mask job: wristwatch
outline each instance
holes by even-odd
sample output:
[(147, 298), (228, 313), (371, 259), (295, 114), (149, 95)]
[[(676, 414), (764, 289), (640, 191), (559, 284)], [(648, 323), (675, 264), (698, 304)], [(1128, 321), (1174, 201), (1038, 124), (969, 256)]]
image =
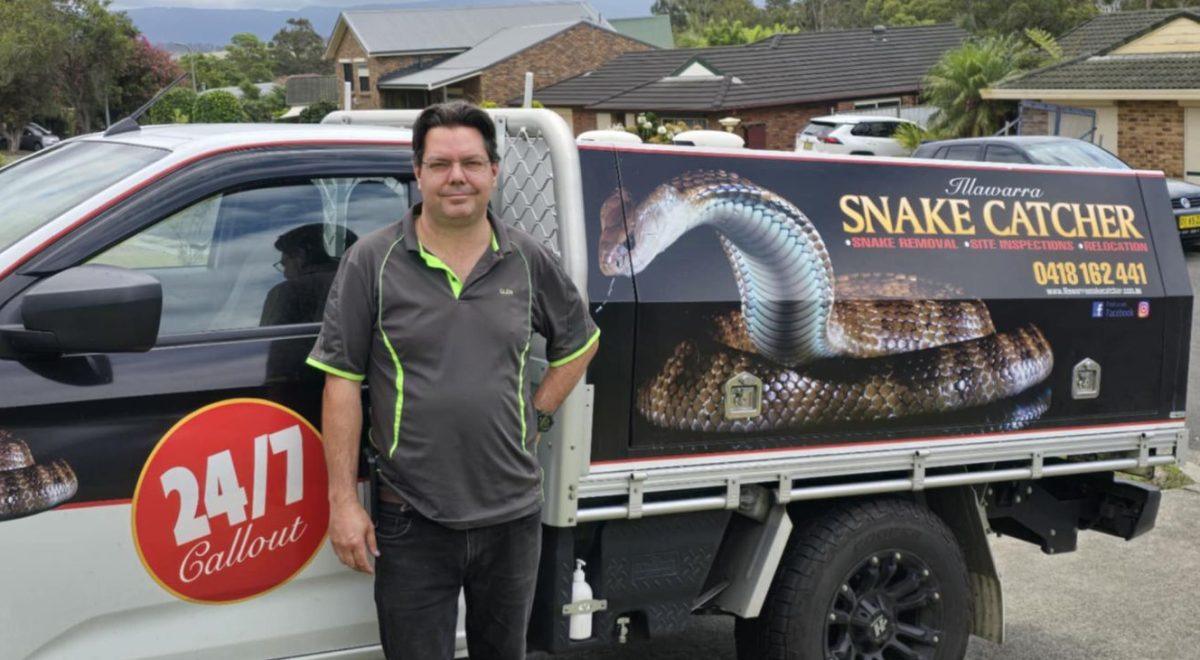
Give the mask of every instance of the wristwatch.
[(554, 421), (553, 413), (549, 413), (539, 410), (536, 411), (537, 417), (537, 428), (539, 433), (544, 433), (549, 431), (553, 427)]

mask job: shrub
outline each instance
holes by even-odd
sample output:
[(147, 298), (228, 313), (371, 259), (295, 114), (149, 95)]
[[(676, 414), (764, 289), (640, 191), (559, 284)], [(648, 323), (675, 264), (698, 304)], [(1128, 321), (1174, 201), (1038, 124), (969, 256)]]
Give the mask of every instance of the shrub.
[(196, 100), (194, 113), (191, 118), (193, 123), (236, 123), (244, 120), (244, 114), (239, 100), (232, 93), (221, 91), (213, 91), (200, 95)]
[(176, 87), (165, 94), (148, 112), (150, 122), (154, 124), (179, 123), (187, 123), (193, 113), (197, 96), (190, 88)]
[(327, 115), (338, 110), (338, 106), (331, 102), (323, 101), (311, 105), (307, 107), (299, 114), (298, 123), (308, 123), (313, 124), (320, 123), (323, 118)]

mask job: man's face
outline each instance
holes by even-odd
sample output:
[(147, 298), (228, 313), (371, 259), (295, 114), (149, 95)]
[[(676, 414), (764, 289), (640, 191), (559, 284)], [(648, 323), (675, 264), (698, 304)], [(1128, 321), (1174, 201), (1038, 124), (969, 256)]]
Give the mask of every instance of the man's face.
[(454, 226), (466, 226), (485, 217), (488, 200), (496, 181), (498, 166), (490, 162), (482, 135), (474, 128), (462, 126), (432, 128), (426, 135), (423, 162), (416, 165), (417, 182), (423, 198), (422, 213), (429, 214), (436, 223)]

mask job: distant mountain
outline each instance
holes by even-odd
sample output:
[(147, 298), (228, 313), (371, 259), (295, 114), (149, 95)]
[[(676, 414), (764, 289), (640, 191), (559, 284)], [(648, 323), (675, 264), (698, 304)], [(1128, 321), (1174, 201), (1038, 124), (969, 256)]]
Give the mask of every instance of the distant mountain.
[[(233, 34), (245, 32), (252, 33), (264, 41), (270, 40), (276, 32), (285, 27), (288, 18), (307, 18), (318, 32), (328, 39), (340, 12), (349, 8), (344, 7), (314, 6), (290, 11), (251, 9), (201, 9), (186, 7), (158, 7), (132, 8), (124, 10), (143, 34), (153, 43), (174, 51), (186, 51), (182, 44), (196, 51), (215, 50), (228, 43)], [(653, 0), (592, 0), (592, 5), (607, 18), (647, 16)], [(480, 1), (476, 0), (461, 0), (449, 2), (443, 0), (424, 3), (406, 3), (402, 5), (360, 5), (351, 9), (413, 8), (425, 5), (449, 6), (460, 5), (487, 5), (506, 4), (503, 0)]]

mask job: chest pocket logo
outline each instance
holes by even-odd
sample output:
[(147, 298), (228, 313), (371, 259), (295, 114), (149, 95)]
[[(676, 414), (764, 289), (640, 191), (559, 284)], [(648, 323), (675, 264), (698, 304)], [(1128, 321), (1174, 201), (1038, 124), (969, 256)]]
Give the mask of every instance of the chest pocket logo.
[(499, 294), (505, 296), (510, 296), (514, 295), (514, 290), (509, 288), (499, 288)]

